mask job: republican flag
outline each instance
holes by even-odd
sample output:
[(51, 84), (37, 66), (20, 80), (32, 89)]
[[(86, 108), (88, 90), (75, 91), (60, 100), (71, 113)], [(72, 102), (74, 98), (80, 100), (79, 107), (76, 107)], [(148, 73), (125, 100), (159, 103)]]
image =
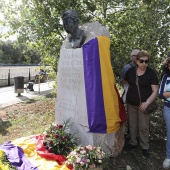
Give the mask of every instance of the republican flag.
[(86, 99), (87, 111), (89, 127), (89, 131), (93, 133), (110, 133), (115, 132), (119, 129), (121, 125), (126, 119), (126, 115), (124, 105), (123, 105), (116, 87), (115, 82), (114, 74), (112, 68), (110, 58), (110, 38), (103, 36), (99, 36), (89, 41), (83, 45), (83, 52), (84, 74), (85, 87)]

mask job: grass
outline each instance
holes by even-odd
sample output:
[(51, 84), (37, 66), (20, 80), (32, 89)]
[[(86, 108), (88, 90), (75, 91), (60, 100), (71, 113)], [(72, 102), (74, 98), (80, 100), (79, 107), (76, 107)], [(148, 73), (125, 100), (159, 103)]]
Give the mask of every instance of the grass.
[(3, 118), (2, 116), (3, 121), (0, 121), (0, 144), (2, 144), (10, 140), (14, 140), (20, 137), (23, 137), (38, 134), (42, 134), (45, 129), (53, 122), (55, 121), (55, 102), (56, 102), (55, 98), (46, 96), (42, 96), (35, 99), (28, 100), (24, 102), (7, 107), (3, 109), (0, 113), (3, 111)]

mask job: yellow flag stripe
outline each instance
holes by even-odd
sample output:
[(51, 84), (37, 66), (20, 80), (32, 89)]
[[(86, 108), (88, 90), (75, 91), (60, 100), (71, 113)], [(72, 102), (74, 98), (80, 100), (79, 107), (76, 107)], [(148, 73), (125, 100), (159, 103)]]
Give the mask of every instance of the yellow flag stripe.
[(104, 103), (106, 118), (107, 129), (107, 133), (116, 132), (120, 127), (120, 123), (121, 121), (119, 115), (119, 103), (116, 91), (114, 86), (115, 84), (115, 80), (111, 64), (110, 59), (110, 40), (108, 37), (100, 36), (99, 35), (98, 39), (100, 62), (101, 70), (102, 82)]

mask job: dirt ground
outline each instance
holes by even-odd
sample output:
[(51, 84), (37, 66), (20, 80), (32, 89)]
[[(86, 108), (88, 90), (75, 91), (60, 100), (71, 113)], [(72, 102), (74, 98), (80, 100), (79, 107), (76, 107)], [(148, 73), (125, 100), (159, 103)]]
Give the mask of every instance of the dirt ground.
[(165, 155), (165, 141), (163, 140), (151, 140), (150, 143), (150, 157), (148, 158), (144, 158), (142, 155), (142, 154), (141, 150), (139, 146), (135, 149), (131, 150), (124, 149), (122, 153), (116, 158), (111, 158), (110, 162), (110, 166), (109, 170), (148, 170), (162, 170), (165, 168), (162, 168), (162, 163), (164, 159)]
[[(150, 157), (145, 159), (142, 155), (141, 151), (140, 146), (133, 150), (123, 149), (122, 153), (116, 158), (110, 158), (109, 164), (109, 168), (105, 169), (106, 170), (163, 170), (162, 165), (163, 160), (165, 159), (166, 131), (165, 125), (162, 114), (162, 109), (163, 107), (161, 101), (159, 104), (159, 110), (152, 114), (151, 113), (150, 126)], [(8, 124), (8, 126), (4, 127), (4, 122), (9, 121), (9, 124), (12, 118), (18, 119), (17, 118), (16, 114), (17, 115), (23, 112), (28, 114), (33, 115), (33, 112), (41, 112), (41, 116), (42, 115), (46, 112), (51, 113), (54, 113), (55, 103), (54, 101), (46, 100), (39, 100), (34, 102), (28, 103), (22, 103), (10, 106), (0, 110), (0, 115), (1, 119), (0, 120), (0, 134), (3, 139), (1, 142), (10, 139), (18, 137), (16, 133), (13, 137), (8, 128), (13, 125)], [(39, 125), (42, 124), (43, 128), (48, 124), (53, 121), (54, 117), (54, 115), (52, 114), (48, 114), (48, 119), (50, 116), (50, 121), (49, 119), (48, 123), (44, 123), (44, 119), (43, 122), (39, 122)], [(11, 117), (10, 115), (15, 113), (15, 117)], [(126, 142), (128, 142), (128, 137), (126, 137)], [(8, 131), (7, 132), (6, 134), (4, 130)], [(20, 131), (22, 130), (20, 127)], [(23, 131), (25, 130), (23, 127)], [(20, 134), (23, 135), (24, 133)]]

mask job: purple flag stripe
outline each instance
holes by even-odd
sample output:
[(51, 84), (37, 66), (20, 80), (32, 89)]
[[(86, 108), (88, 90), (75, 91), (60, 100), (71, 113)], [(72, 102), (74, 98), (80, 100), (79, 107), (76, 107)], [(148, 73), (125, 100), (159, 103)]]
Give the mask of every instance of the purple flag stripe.
[(4, 151), (7, 156), (8, 159), (10, 163), (14, 166), (19, 170), (38, 170), (38, 168), (36, 166), (32, 165), (32, 164), (24, 154), (23, 150), (21, 150), (23, 149), (17, 146), (15, 146), (9, 141), (2, 145), (0, 145), (0, 149)]
[(98, 40), (99, 39), (95, 38), (83, 45), (83, 51), (84, 71), (84, 75), (85, 85), (86, 97), (87, 109), (89, 128), (90, 132), (97, 133), (107, 133), (107, 129), (105, 111), (103, 97), (102, 83), (101, 74), (99, 54), (98, 44)]

